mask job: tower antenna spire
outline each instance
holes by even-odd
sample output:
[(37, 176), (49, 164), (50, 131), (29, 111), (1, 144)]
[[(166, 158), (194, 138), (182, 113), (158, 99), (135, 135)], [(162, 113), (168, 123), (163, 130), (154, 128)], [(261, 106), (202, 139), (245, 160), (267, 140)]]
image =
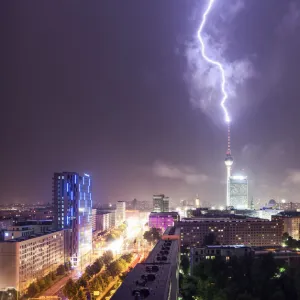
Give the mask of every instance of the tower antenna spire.
[(227, 148), (225, 160), (225, 163), (227, 171), (227, 184), (226, 201), (226, 205), (227, 207), (231, 206), (230, 195), (230, 185), (231, 169), (233, 162), (233, 158), (231, 154), (231, 148), (230, 129), (230, 122), (228, 122), (227, 141)]
[(227, 153), (225, 154), (230, 155), (231, 155), (231, 146), (230, 131), (230, 122), (228, 122), (228, 132), (227, 147), (228, 145), (227, 149)]

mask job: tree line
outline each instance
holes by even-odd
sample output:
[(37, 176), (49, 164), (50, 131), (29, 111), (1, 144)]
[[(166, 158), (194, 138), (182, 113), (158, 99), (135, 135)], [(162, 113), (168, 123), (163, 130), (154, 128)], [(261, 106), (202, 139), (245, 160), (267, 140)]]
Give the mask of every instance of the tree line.
[(61, 278), (69, 271), (70, 271), (71, 267), (70, 263), (65, 263), (64, 265), (60, 265), (56, 270), (47, 274), (46, 276), (39, 278), (35, 281), (30, 284), (25, 295), (21, 298), (25, 299), (35, 297), (42, 292), (46, 290), (51, 287), (54, 283), (55, 282)]
[(64, 295), (70, 299), (75, 300), (82, 300), (86, 299), (86, 294), (89, 293), (91, 294), (95, 291), (99, 291), (100, 295), (116, 277), (126, 271), (128, 267), (132, 260), (132, 254), (128, 254), (122, 255), (118, 260), (113, 260), (113, 255), (111, 251), (107, 251), (90, 266), (87, 267), (83, 275), (76, 281), (75, 281), (70, 278), (66, 284), (63, 290)]
[(181, 267), (184, 273), (180, 275), (180, 289), (183, 299), (188, 300), (196, 299), (199, 300), (279, 300), (300, 299), (300, 269), (296, 266), (287, 266), (284, 261), (274, 259), (272, 252), (256, 257), (249, 255), (240, 258), (234, 257), (230, 260), (226, 261), (220, 257), (213, 259), (204, 260), (194, 267), (192, 275), (188, 274), (188, 265), (186, 257), (182, 260)]

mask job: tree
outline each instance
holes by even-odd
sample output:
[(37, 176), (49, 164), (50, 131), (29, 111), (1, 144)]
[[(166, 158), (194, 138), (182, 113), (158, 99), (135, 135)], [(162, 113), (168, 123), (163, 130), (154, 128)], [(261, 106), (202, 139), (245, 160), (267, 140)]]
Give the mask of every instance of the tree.
[(286, 242), (289, 237), (289, 235), (286, 231), (284, 234), (283, 232), (282, 241), (285, 242)]
[(38, 282), (34, 282), (30, 284), (28, 288), (27, 294), (29, 297), (33, 297), (38, 293), (40, 292), (40, 289), (37, 283)]
[(133, 257), (133, 255), (131, 254), (125, 254), (121, 257), (128, 263), (130, 263)]
[(102, 257), (103, 262), (106, 266), (110, 264), (110, 263), (113, 259), (113, 255), (112, 251), (108, 251), (104, 252), (104, 253)]
[(47, 287), (50, 287), (51, 286), (53, 282), (52, 278), (52, 274), (50, 272), (48, 275), (44, 277), (45, 283)]
[(181, 255), (181, 263), (180, 261), (181, 267), (185, 275), (188, 275), (189, 268), (190, 264), (189, 259), (187, 255), (183, 255), (182, 257)]
[(70, 270), (71, 270), (71, 262), (69, 261), (65, 263), (64, 266), (66, 272)]
[(90, 265), (86, 267), (85, 272), (86, 276), (89, 278), (91, 278), (94, 274), (94, 273), (93, 269), (91, 265)]
[(50, 275), (52, 280), (55, 280), (56, 278), (56, 272), (52, 272), (48, 274)]
[(37, 284), (39, 287), (40, 291), (41, 291), (46, 288), (46, 283), (44, 279), (45, 278), (41, 278), (37, 280)]
[(66, 274), (65, 273), (65, 266), (63, 265), (59, 265), (59, 266), (56, 271), (56, 273), (58, 276)]
[(76, 296), (77, 292), (77, 286), (74, 281), (70, 278), (67, 282), (63, 290), (64, 295), (67, 297), (72, 299), (72, 298)]
[(79, 290), (76, 296), (76, 300), (86, 300), (87, 299), (86, 294), (83, 289), (79, 289)]
[(123, 267), (122, 263), (118, 260), (117, 261), (113, 261), (107, 268), (107, 269), (112, 276), (114, 277), (118, 275), (123, 271)]
[(102, 269), (103, 265), (103, 263), (101, 259), (97, 259), (93, 264), (92, 267), (94, 274), (97, 274)]
[(143, 236), (145, 240), (146, 239), (149, 243), (153, 243), (156, 242), (160, 239), (161, 233), (160, 229), (156, 228), (151, 228), (150, 230), (145, 232)]
[(86, 288), (87, 287), (87, 283), (89, 279), (87, 276), (88, 275), (83, 274), (78, 280), (77, 283), (76, 283), (78, 287), (82, 287)]

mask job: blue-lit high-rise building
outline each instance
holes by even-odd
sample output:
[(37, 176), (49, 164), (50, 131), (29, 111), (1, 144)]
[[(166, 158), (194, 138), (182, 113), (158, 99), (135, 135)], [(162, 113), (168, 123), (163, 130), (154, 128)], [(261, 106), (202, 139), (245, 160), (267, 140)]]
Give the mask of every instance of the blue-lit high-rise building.
[(73, 172), (63, 172), (61, 173), (55, 173), (53, 179), (53, 196), (54, 218), (54, 224), (57, 229), (65, 229), (65, 246), (66, 260), (70, 260), (73, 267), (84, 267), (85, 264), (90, 261), (92, 250), (92, 204), (91, 177), (87, 174), (80, 175), (80, 174)]

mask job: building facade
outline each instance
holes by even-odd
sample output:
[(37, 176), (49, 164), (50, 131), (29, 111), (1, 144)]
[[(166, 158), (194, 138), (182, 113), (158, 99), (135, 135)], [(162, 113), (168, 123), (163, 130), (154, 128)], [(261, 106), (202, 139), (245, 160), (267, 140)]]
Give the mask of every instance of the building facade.
[(158, 194), (160, 195), (153, 195), (153, 212), (169, 212), (169, 197), (167, 197), (163, 194)]
[(180, 219), (178, 212), (163, 212), (159, 213), (153, 212), (149, 214), (149, 227), (152, 228), (157, 228), (162, 230), (163, 233), (169, 226), (174, 226), (175, 222), (178, 222)]
[(300, 212), (290, 211), (292, 212), (282, 212), (277, 215), (272, 216), (272, 220), (277, 221), (282, 221), (283, 223), (283, 227), (284, 227), (283, 231), (288, 233), (293, 239), (299, 240), (300, 238)]
[(126, 202), (124, 201), (118, 201), (116, 204), (116, 224), (117, 226), (121, 224), (125, 221), (126, 217)]
[(96, 225), (95, 230), (98, 231), (106, 231), (112, 228), (110, 220), (111, 220), (111, 216), (109, 216), (113, 213), (109, 212), (100, 212), (96, 214)]
[(56, 270), (59, 265), (64, 264), (64, 230), (55, 232), (27, 237), (26, 236), (9, 240), (7, 241), (0, 242), (0, 289), (13, 288), (23, 293), (33, 281), (46, 275), (50, 272)]
[(225, 260), (225, 261), (229, 261), (232, 257), (243, 257), (247, 255), (254, 255), (254, 251), (251, 247), (247, 247), (243, 245), (211, 245), (213, 246), (195, 247), (191, 248), (190, 251), (190, 264), (192, 272), (193, 272), (194, 267), (200, 263), (202, 261), (209, 259), (214, 259), (218, 257), (219, 257)]
[(248, 200), (248, 180), (246, 176), (231, 176), (229, 179), (229, 206), (234, 208), (237, 209), (248, 209), (250, 208)]
[(189, 248), (194, 247), (200, 247), (203, 245), (205, 238), (208, 234), (213, 234), (216, 241), (221, 245), (234, 245), (257, 246), (264, 246), (281, 245), (282, 241), (283, 227), (283, 222), (279, 220), (271, 220), (273, 221), (255, 218), (241, 218), (237, 219), (229, 218), (193, 218), (191, 219), (184, 219), (178, 222), (177, 225), (181, 231), (181, 246)]
[(54, 218), (54, 224), (57, 229), (65, 229), (66, 231), (65, 243), (66, 251), (66, 255), (70, 260), (73, 267), (82, 266), (91, 259), (92, 249), (92, 201), (91, 178), (88, 174), (80, 175), (74, 172), (64, 172), (60, 173), (55, 173), (53, 179), (53, 196)]
[(97, 209), (92, 209), (92, 230), (93, 232), (96, 231), (96, 219)]
[(286, 201), (282, 202), (276, 203), (276, 209), (287, 211), (300, 211), (300, 203), (298, 202), (284, 202)]

